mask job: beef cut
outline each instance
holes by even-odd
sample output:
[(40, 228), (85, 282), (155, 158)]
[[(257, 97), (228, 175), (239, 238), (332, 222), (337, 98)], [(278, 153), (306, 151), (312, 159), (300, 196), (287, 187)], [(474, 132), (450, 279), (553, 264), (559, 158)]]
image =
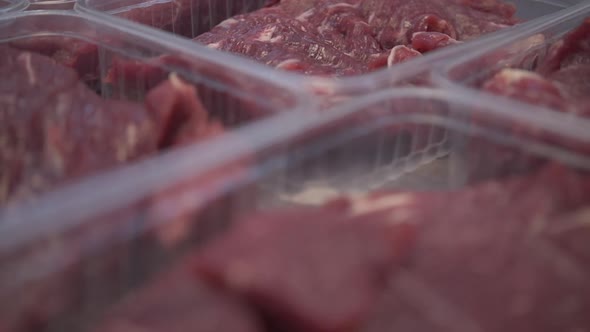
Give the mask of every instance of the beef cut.
[[(8, 47), (0, 47), (0, 72), (6, 79), (0, 82), (0, 205), (21, 204), (37, 195), (103, 170), (154, 155), (165, 149), (207, 139), (224, 133), (222, 126), (210, 118), (199, 100), (196, 89), (174, 74), (170, 75), (148, 92), (144, 104), (122, 101), (102, 99), (82, 83), (74, 70), (57, 63), (49, 57)], [(148, 212), (134, 206), (122, 211), (117, 211), (99, 220), (89, 220), (82, 227), (32, 243), (20, 252), (0, 254), (0, 265), (5, 266), (13, 263), (34, 261), (40, 253), (59, 251), (63, 266), (47, 267), (47, 274), (40, 280), (33, 279), (26, 286), (26, 291), (7, 307), (8, 303), (1, 303), (0, 323), (13, 332), (42, 331), (57, 317), (84, 309), (80, 304), (87, 280), (87, 267), (93, 271), (92, 277), (102, 276), (103, 283), (109, 286), (119, 284), (127, 257), (120, 252), (107, 252), (89, 261), (87, 255), (88, 244), (78, 241), (106, 234), (121, 235), (121, 230), (116, 227), (118, 221), (135, 219)], [(150, 201), (154, 204), (161, 199), (155, 195)], [(0, 277), (4, 281), (7, 276), (4, 272)], [(101, 296), (105, 296), (109, 289), (104, 289)], [(164, 245), (161, 235), (157, 240)]]
[(183, 36), (191, 38), (207, 31), (227, 17), (252, 11), (262, 7), (269, 1), (263, 0), (233, 1), (217, 0), (167, 0), (157, 2), (142, 6), (133, 6), (123, 11), (118, 12), (117, 15), (124, 18)]
[(585, 113), (586, 105), (590, 91), (589, 77), (590, 73), (590, 19), (586, 19), (581, 25), (553, 44), (549, 49), (548, 53), (541, 58), (533, 71), (512, 68), (504, 69), (483, 83), (482, 89), (492, 93), (551, 108), (568, 113)]
[[(189, 97), (180, 79), (173, 77), (147, 97), (147, 107), (136, 103), (102, 99), (83, 84), (74, 70), (57, 64), (53, 60), (38, 54), (2, 47), (0, 51), (1, 64), (0, 71), (7, 79), (0, 82), (2, 101), (0, 112), (0, 130), (2, 137), (0, 149), (0, 204), (28, 197), (45, 191), (59, 184), (87, 174), (156, 153), (160, 149), (180, 141), (197, 140), (207, 135), (208, 119), (194, 92)], [(157, 97), (163, 95), (168, 98)]]
[(208, 332), (230, 331), (235, 332), (263, 332), (261, 323), (252, 308), (235, 296), (211, 288), (192, 277), (189, 261), (181, 260), (141, 288), (128, 296), (105, 316), (104, 321), (91, 330), (98, 332), (126, 332), (130, 331), (159, 332), (183, 332), (187, 331)]
[[(590, 176), (555, 166), (548, 166), (534, 174), (517, 177), (501, 182), (492, 181), (450, 194), (416, 194), (413, 206), (405, 206), (397, 213), (403, 213), (407, 220), (421, 225), (412, 258), (402, 271), (392, 277), (389, 289), (374, 317), (367, 325), (365, 331), (390, 331), (394, 329), (419, 332), (427, 328), (444, 331), (546, 331), (579, 329), (587, 330), (590, 326), (586, 313), (590, 308), (590, 289), (586, 281), (588, 277), (586, 244), (588, 233), (582, 230), (590, 197)], [(572, 236), (573, 227), (581, 231), (576, 237)]]
[(309, 74), (338, 76), (360, 74), (385, 66), (390, 66), (420, 54), (476, 37), (516, 23), (514, 6), (498, 0), (494, 0), (483, 3), (461, 0), (439, 0), (435, 1), (331, 0), (319, 2), (307, 1), (283, 0), (273, 5), (247, 14), (239, 15), (224, 21), (210, 31), (199, 36), (194, 40), (212, 48), (244, 55), (276, 68)]
[(413, 238), (413, 226), (405, 224), (396, 224), (390, 215), (365, 213), (354, 215), (344, 211), (341, 204), (332, 204), (332, 206), (317, 210), (281, 210), (253, 215), (236, 223), (235, 227), (208, 246), (195, 260), (196, 275), (212, 284), (240, 295), (258, 308), (261, 315), (278, 331), (350, 331), (358, 328), (372, 308), (383, 288), (387, 275), (396, 269), (410, 248)]

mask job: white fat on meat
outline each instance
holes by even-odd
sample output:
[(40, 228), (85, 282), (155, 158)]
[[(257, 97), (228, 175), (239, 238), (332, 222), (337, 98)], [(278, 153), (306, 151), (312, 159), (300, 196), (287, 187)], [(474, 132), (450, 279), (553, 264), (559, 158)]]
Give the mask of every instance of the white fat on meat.
[(31, 59), (31, 54), (29, 53), (22, 53), (17, 58), (19, 62), (23, 63), (27, 73), (28, 80), (30, 85), (34, 85), (37, 81), (36, 74), (32, 66)]
[(257, 41), (264, 42), (268, 42), (273, 43), (278, 42), (282, 40), (282, 36), (273, 36), (276, 31), (276, 27), (274, 26), (270, 26), (265, 28), (255, 40)]
[(314, 14), (314, 9), (309, 9), (298, 16), (297, 15), (296, 20), (301, 21), (305, 21)]
[(328, 9), (331, 9), (341, 7), (357, 8), (358, 6), (358, 4), (354, 5), (349, 3), (344, 3), (344, 2), (342, 3), (338, 3), (330, 5), (327, 6)]
[(406, 207), (414, 202), (414, 195), (407, 193), (397, 193), (395, 194), (386, 195), (379, 197), (371, 197), (367, 195), (352, 197), (351, 200), (352, 203), (351, 210), (352, 215), (358, 215), (387, 210)]
[(234, 25), (239, 22), (239, 21), (233, 18), (229, 18), (219, 23), (218, 27), (228, 28)]
[(275, 67), (278, 69), (282, 69), (289, 68), (293, 65), (300, 63), (301, 62), (297, 59), (288, 59), (278, 63)]
[(213, 49), (217, 49), (220, 48), (221, 44), (221, 42), (215, 42), (217, 43), (212, 43), (205, 45), (208, 47)]
[(514, 69), (508, 68), (506, 69), (502, 69), (499, 73), (495, 75), (495, 79), (499, 78), (503, 79), (507, 83), (513, 83), (525, 79), (544, 79), (543, 77), (533, 72), (528, 71), (520, 69)]

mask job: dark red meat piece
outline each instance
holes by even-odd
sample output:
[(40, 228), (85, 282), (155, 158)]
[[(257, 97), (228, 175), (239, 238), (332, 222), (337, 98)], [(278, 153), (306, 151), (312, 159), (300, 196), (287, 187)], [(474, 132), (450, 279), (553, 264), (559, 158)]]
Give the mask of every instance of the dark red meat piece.
[(155, 332), (183, 332), (187, 331), (204, 332), (218, 332), (222, 331), (243, 332), (250, 332), (263, 331), (258, 318), (249, 307), (233, 296), (210, 288), (193, 278), (186, 261), (182, 261), (161, 274), (129, 296), (113, 309), (109, 313), (94, 331), (99, 332), (128, 332), (132, 331)]
[(92, 82), (99, 79), (99, 69), (98, 46), (95, 44), (72, 38), (49, 36), (47, 37), (38, 37), (19, 40), (10, 43), (11, 47), (18, 49), (42, 54), (52, 58), (59, 64), (73, 68), (85, 82)]
[(549, 53), (542, 63), (539, 64), (539, 71), (543, 74), (548, 74), (571, 66), (586, 65), (590, 65), (590, 18), (587, 18), (578, 28), (570, 32), (564, 38), (553, 45), (549, 51)]
[(333, 72), (352, 73), (358, 73), (362, 71), (365, 65), (357, 61), (352, 56), (344, 54), (335, 44), (325, 42), (321, 35), (311, 33), (314, 26), (306, 22), (285, 15), (281, 8), (273, 7), (262, 9), (258, 11), (226, 20), (209, 32), (199, 36), (195, 40), (212, 48), (240, 54), (257, 60), (273, 67), (298, 70), (303, 73), (320, 75)]
[(210, 0), (170, 0), (162, 2), (152, 3), (148, 6), (140, 6), (123, 11), (117, 14), (118, 16), (140, 23), (168, 31), (187, 37), (192, 38), (202, 33), (207, 31), (229, 16), (233, 16), (239, 14), (249, 12), (262, 7), (268, 1), (262, 0), (240, 1)]
[(385, 277), (404, 256), (411, 242), (413, 233), (411, 225), (391, 223), (388, 215), (373, 215), (369, 212), (354, 217), (342, 212), (342, 207), (336, 204), (331, 207), (318, 210), (292, 210), (278, 211), (255, 215), (238, 222), (233, 230), (206, 248), (196, 261), (198, 275), (223, 288), (240, 294), (258, 307), (264, 315), (280, 328), (290, 327), (307, 331), (348, 331), (356, 329), (369, 312), (384, 286)]
[(413, 48), (419, 52), (424, 53), (438, 49), (444, 47), (458, 43), (458, 41), (445, 34), (437, 32), (417, 32), (412, 35), (412, 40), (411, 44)]
[(560, 110), (565, 112), (570, 111), (571, 105), (565, 93), (555, 84), (536, 73), (517, 69), (504, 69), (483, 84), (482, 89), (495, 94), (517, 99), (530, 103)]
[(0, 49), (1, 66), (0, 71), (5, 78), (0, 84), (0, 89), (3, 100), (0, 110), (2, 141), (0, 149), (2, 188), (0, 192), (0, 202), (4, 203), (10, 198), (23, 198), (42, 191), (64, 180), (74, 178), (107, 167), (129, 161), (154, 151), (156, 143), (151, 134), (158, 129), (150, 115), (140, 105), (124, 102), (103, 100), (78, 81), (78, 76), (71, 69), (55, 64), (52, 60), (36, 54), (14, 50), (5, 47)]
[[(492, 181), (452, 193), (415, 193), (406, 205), (390, 208), (391, 214), (404, 215), (404, 221), (420, 225), (416, 247), (411, 259), (402, 271), (392, 277), (390, 289), (377, 312), (367, 325), (365, 331), (390, 331), (394, 329), (419, 332), (427, 328), (444, 331), (544, 331), (584, 329), (590, 326), (586, 313), (590, 308), (590, 288), (586, 282), (588, 275), (579, 271), (584, 265), (568, 264), (572, 251), (562, 257), (546, 243), (543, 234), (546, 228), (563, 226), (562, 216), (587, 205), (590, 201), (590, 177), (562, 167), (550, 166), (538, 172), (500, 182)], [(586, 245), (581, 246), (581, 235), (576, 251), (583, 251)]]
[[(157, 153), (164, 148), (204, 140), (222, 133), (222, 127), (210, 119), (198, 98), (195, 88), (173, 75), (147, 93), (145, 106), (137, 103), (104, 100), (85, 87), (72, 69), (63, 66), (44, 56), (3, 47), (0, 51), (0, 72), (7, 80), (0, 80), (0, 162), (1, 204), (19, 204), (33, 195), (50, 190), (81, 177), (112, 167)], [(11, 328), (11, 332), (43, 330), (56, 318), (68, 312), (67, 320), (77, 320), (76, 313), (87, 309), (79, 304), (85, 294), (87, 278), (101, 278), (105, 286), (99, 294), (90, 294), (95, 304), (115, 293), (128, 267), (125, 245), (87, 260), (88, 248), (93, 246), (78, 239), (92, 239), (101, 243), (116, 239), (123, 231), (115, 226), (122, 220), (132, 220), (144, 212), (134, 208), (105, 216), (99, 220), (88, 220), (84, 227), (39, 241), (12, 256), (0, 255), (1, 266), (33, 261), (47, 251), (61, 253), (54, 266), (35, 271), (18, 300), (1, 309), (0, 321)], [(38, 271), (50, 273), (36, 279)], [(153, 197), (152, 202), (158, 201), (158, 197)], [(105, 234), (113, 236), (104, 238)]]
[[(210, 47), (243, 55), (280, 69), (293, 70), (307, 74), (322, 75), (347, 75), (360, 74), (388, 65), (401, 62), (419, 54), (419, 51), (429, 51), (453, 44), (458, 40), (468, 40), (516, 23), (513, 6), (494, 0), (484, 3), (456, 0), (416, 1), (353, 0), (305, 1), (283, 0), (272, 6), (250, 13), (234, 17), (223, 22), (209, 32), (199, 36), (195, 40)], [(394, 47), (407, 47), (413, 45), (414, 49), (409, 48), (393, 51)]]

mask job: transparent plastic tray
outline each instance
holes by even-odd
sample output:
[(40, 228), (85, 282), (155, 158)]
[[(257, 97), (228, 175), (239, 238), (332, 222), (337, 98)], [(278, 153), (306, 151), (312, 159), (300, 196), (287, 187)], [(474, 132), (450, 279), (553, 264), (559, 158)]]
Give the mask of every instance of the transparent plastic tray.
[[(334, 95), (343, 96), (363, 95), (382, 88), (410, 84), (428, 82), (423, 79), (431, 69), (437, 68), (441, 62), (454, 59), (479, 46), (470, 47), (476, 40), (459, 46), (449, 47), (397, 65), (387, 70), (381, 70), (358, 77), (336, 78), (307, 77), (303, 75), (279, 71), (284, 80), (292, 81), (304, 86), (316, 94), (332, 96)], [(121, 18), (133, 17), (135, 21), (149, 27), (157, 26), (169, 19), (175, 14), (169, 10), (174, 1), (116, 0), (78, 0), (76, 4), (76, 10), (108, 20), (112, 17)], [(194, 37), (208, 30), (220, 22), (237, 14), (253, 10), (264, 5), (267, 0), (240, 0), (236, 1), (210, 0), (193, 0), (191, 19), (192, 28), (188, 29), (184, 26), (182, 34), (188, 37)], [(518, 7), (517, 16), (524, 20), (536, 19), (565, 9), (580, 2), (581, 0), (564, 1), (558, 0), (511, 0)], [(520, 25), (488, 35), (482, 39), (501, 37), (520, 30)], [(155, 7), (148, 15), (134, 17), (135, 10)], [(136, 25), (134, 27), (148, 35), (152, 29), (142, 29)], [(252, 60), (250, 66), (260, 65)], [(171, 26), (168, 30), (175, 32), (175, 27)]]
[(10, 12), (19, 11), (25, 10), (29, 5), (29, 2), (26, 0), (4, 0), (0, 1), (0, 15), (2, 15)]
[[(104, 312), (133, 289), (139, 288), (149, 279), (189, 250), (193, 251), (246, 214), (284, 206), (315, 206), (343, 195), (359, 198), (373, 190), (391, 190), (396, 192), (457, 191), (483, 182), (527, 174), (550, 162), (558, 162), (579, 170), (588, 170), (590, 159), (586, 153), (590, 138), (588, 121), (571, 124), (555, 123), (544, 118), (533, 120), (506, 116), (502, 102), (485, 106), (477, 96), (428, 89), (402, 88), (362, 97), (329, 112), (304, 111), (283, 113), (236, 130), (233, 136), (220, 137), (206, 145), (189, 146), (109, 173), (90, 178), (46, 196), (31, 205), (15, 206), (0, 212), (0, 320), (10, 332), (28, 331), (32, 327), (62, 332), (91, 330), (102, 323)], [(416, 294), (414, 305), (456, 310), (444, 324), (452, 330), (463, 331), (465, 321), (478, 323), (476, 318), (452, 306), (450, 299), (438, 297), (430, 303), (434, 292)], [(439, 147), (429, 147), (424, 138), (424, 130), (444, 139)], [(494, 195), (485, 204), (503, 204), (504, 195)], [(449, 205), (449, 209), (468, 208), (463, 201)], [(499, 277), (495, 274), (485, 276), (480, 282)], [(434, 158), (430, 148), (444, 152)], [(488, 289), (489, 284), (479, 284), (479, 289)], [(428, 315), (418, 318), (431, 323)], [(511, 267), (499, 274), (512, 273)], [(211, 158), (199, 158), (204, 154), (211, 154)]]
[[(146, 95), (167, 83), (182, 84), (184, 91), (188, 89), (196, 95), (189, 107), (200, 108), (199, 101), (206, 110), (202, 112), (205, 122), (223, 129), (223, 133), (230, 133), (233, 129), (279, 113), (308, 109), (312, 101), (297, 87), (276, 80), (272, 73), (240, 71), (236, 63), (221, 57), (191, 49), (194, 45), (188, 43), (188, 50), (174, 43), (168, 44), (157, 35), (141, 37), (124, 28), (89, 17), (83, 17), (72, 11), (25, 11), (6, 15), (0, 18), (0, 45), (50, 59), (70, 68), (67, 77), (85, 84), (86, 89), (73, 91), (75, 96), (82, 95), (95, 106), (100, 105), (96, 117), (91, 117), (94, 108), (85, 103), (84, 116), (77, 117), (78, 113), (59, 113), (60, 105), (70, 103), (73, 108), (78, 100), (68, 95), (50, 99), (40, 91), (45, 100), (57, 101), (56, 111), (39, 120), (47, 126), (56, 121), (55, 129), (60, 137), (59, 142), (51, 141), (50, 129), (39, 129), (34, 119), (10, 115), (17, 122), (13, 128), (6, 126), (7, 118), (2, 119), (8, 141), (30, 128), (30, 147), (14, 147), (19, 151), (27, 151), (37, 156), (40, 167), (24, 167), (21, 180), (10, 181), (9, 173), (2, 173), (1, 205), (8, 204), (19, 191), (19, 183), (25, 184), (22, 194), (26, 197), (32, 197), (60, 185), (74, 181), (79, 177), (151, 156), (184, 143), (169, 143), (164, 136), (159, 143), (145, 143), (150, 134), (141, 131), (152, 127), (152, 136), (157, 137), (162, 133), (180, 131), (175, 128), (191, 117), (173, 110), (185, 106), (173, 104), (149, 106)], [(42, 176), (41, 182), (51, 179), (49, 184), (30, 193), (28, 189), (37, 188), (31, 181), (39, 183), (37, 172), (50, 172), (51, 158), (68, 158), (60, 163), (58, 175)], [(83, 151), (89, 150), (102, 156), (105, 162), (81, 156), (81, 172), (76, 171), (71, 161), (77, 143)], [(186, 145), (204, 141), (216, 134), (190, 133)], [(22, 102), (8, 94), (2, 105), (2, 117), (9, 115), (12, 103)], [(10, 148), (2, 157), (8, 156), (8, 172), (14, 172), (20, 161), (10, 155)], [(157, 114), (150, 108), (159, 108), (158, 112), (167, 113), (160, 119), (167, 124), (149, 125)], [(46, 149), (45, 145), (53, 147), (50, 159), (35, 149)], [(121, 112), (117, 114), (100, 108), (120, 107)], [(96, 137), (102, 137), (104, 148), (95, 146)], [(105, 141), (109, 130), (113, 131), (113, 141)], [(72, 130), (72, 126), (79, 126), (89, 133)], [(171, 53), (174, 57), (157, 58)], [(144, 151), (143, 144), (153, 144)], [(3, 91), (10, 91), (9, 86), (5, 84)], [(183, 104), (179, 98), (172, 102)], [(67, 139), (77, 141), (70, 145)], [(61, 173), (74, 175), (69, 178)], [(37, 76), (33, 71), (32, 81)], [(175, 89), (166, 90), (171, 94)], [(25, 128), (16, 130), (19, 125)], [(108, 104), (99, 104), (106, 100)]]
[(32, 0), (29, 9), (32, 10), (51, 10), (49, 9), (58, 10), (69, 10), (73, 9), (76, 1), (74, 0)]
[[(478, 95), (491, 104), (499, 99), (509, 99), (509, 97), (494, 95), (480, 90), (485, 81), (504, 68), (519, 69), (534, 72), (538, 63), (546, 56), (551, 47), (569, 32), (579, 27), (585, 19), (590, 18), (590, 1), (585, 2), (575, 5), (560, 14), (551, 15), (517, 32), (502, 39), (498, 39), (485, 45), (483, 43), (466, 54), (446, 63), (434, 72), (433, 79), (439, 86), (465, 94)], [(507, 103), (507, 113), (520, 114), (526, 114), (531, 118), (540, 116), (539, 113), (543, 113), (539, 106), (516, 99), (511, 99), (513, 104)], [(554, 111), (562, 116), (560, 121), (572, 122), (578, 116), (574, 113), (565, 113)]]

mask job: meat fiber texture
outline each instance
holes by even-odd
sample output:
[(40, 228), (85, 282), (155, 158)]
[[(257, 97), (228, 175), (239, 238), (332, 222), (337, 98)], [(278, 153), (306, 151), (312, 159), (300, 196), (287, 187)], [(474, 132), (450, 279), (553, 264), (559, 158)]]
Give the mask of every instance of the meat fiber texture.
[[(572, 118), (578, 117), (585, 118), (590, 116), (589, 98), (590, 94), (590, 29), (590, 19), (586, 19), (581, 25), (550, 46), (546, 55), (535, 51), (537, 65), (529, 70), (514, 68), (504, 68), (482, 83), (482, 90), (493, 94), (512, 98), (521, 102), (544, 107), (562, 113), (571, 114)], [(468, 160), (464, 163), (471, 163), (473, 167), (467, 172), (472, 172), (474, 177), (483, 176), (487, 167), (492, 173), (502, 168), (531, 167), (541, 162), (539, 158), (526, 156), (521, 152), (474, 139), (471, 143), (474, 152), (470, 155), (480, 160)], [(519, 139), (555, 146), (581, 154), (590, 153), (590, 145), (576, 140), (545, 132), (521, 122), (517, 124), (504, 124), (504, 134)], [(491, 116), (479, 115), (473, 121), (484, 125), (494, 122)], [(516, 66), (525, 66), (527, 57)], [(523, 43), (530, 44), (530, 39)]]
[[(194, 87), (173, 74), (149, 91), (143, 103), (102, 99), (82, 83), (74, 70), (59, 64), (49, 57), (8, 47), (0, 47), (0, 71), (4, 78), (0, 83), (0, 205), (16, 207), (32, 206), (39, 195), (98, 172), (155, 155), (165, 149), (198, 142), (223, 134), (223, 127), (216, 121), (210, 119)], [(229, 172), (239, 173), (246, 161), (242, 160), (211, 174), (206, 180), (196, 179), (167, 190), (168, 196), (155, 193), (137, 205), (103, 215), (95, 220), (88, 220), (79, 227), (67, 232), (48, 235), (13, 252), (0, 254), (0, 274), (2, 298), (0, 302), (0, 325), (12, 332), (45, 330), (59, 319), (76, 320), (80, 312), (114, 294), (130, 282), (127, 278), (130, 265), (137, 258), (128, 242), (113, 246), (112, 250), (97, 250), (96, 244), (107, 244), (125, 237), (127, 229), (119, 228), (120, 222), (127, 228), (133, 224), (139, 232), (143, 224), (157, 222), (162, 226), (151, 231), (149, 241), (157, 241), (149, 247), (169, 248), (186, 239), (162, 225), (169, 221), (170, 229), (179, 229), (166, 215), (156, 208), (171, 197), (185, 197), (184, 204), (192, 197), (192, 215), (185, 214), (177, 222), (182, 222), (181, 231), (191, 232), (186, 220), (197, 223), (199, 218), (213, 218), (215, 210), (231, 211), (226, 205), (233, 206), (233, 197), (227, 197), (199, 210), (195, 208), (195, 197), (186, 195), (200, 186), (210, 186)], [(23, 289), (16, 272), (32, 277)], [(31, 270), (31, 263), (39, 259), (48, 260), (47, 264)]]
[[(284, 208), (255, 213), (238, 221), (227, 232), (176, 264), (172, 268), (128, 298), (107, 315), (96, 331), (118, 331), (132, 328), (143, 331), (180, 330), (189, 324), (197, 331), (209, 331), (209, 326), (231, 326), (242, 321), (238, 331), (295, 331), (318, 332), (359, 331), (375, 332), (396, 330), (421, 332), (427, 329), (445, 331), (584, 331), (589, 328), (590, 290), (588, 283), (588, 208), (590, 201), (590, 175), (556, 164), (550, 164), (533, 173), (485, 182), (450, 192), (376, 192), (337, 199), (317, 208)], [(193, 309), (206, 302), (211, 304), (199, 311)]]
[(307, 1), (283, 0), (274, 5), (246, 14), (233, 17), (224, 21), (210, 31), (199, 36), (195, 40), (212, 48), (244, 55), (276, 68), (314, 75), (342, 76), (360, 74), (408, 60), (427, 52), (463, 41), (470, 40), (516, 23), (514, 6), (498, 0), (487, 1), (445, 0), (392, 1), (376, 0), (345, 0)]

